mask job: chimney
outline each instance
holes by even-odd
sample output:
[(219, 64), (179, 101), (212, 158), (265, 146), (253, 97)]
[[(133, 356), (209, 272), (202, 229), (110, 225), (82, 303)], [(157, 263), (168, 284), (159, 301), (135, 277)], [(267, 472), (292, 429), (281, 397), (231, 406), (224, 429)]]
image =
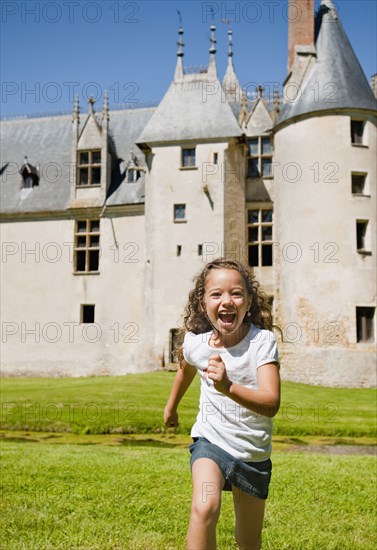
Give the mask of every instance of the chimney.
[(303, 50), (309, 51), (314, 49), (314, 0), (288, 0), (288, 73), (292, 72), (292, 69), (295, 57), (295, 51), (302, 49)]

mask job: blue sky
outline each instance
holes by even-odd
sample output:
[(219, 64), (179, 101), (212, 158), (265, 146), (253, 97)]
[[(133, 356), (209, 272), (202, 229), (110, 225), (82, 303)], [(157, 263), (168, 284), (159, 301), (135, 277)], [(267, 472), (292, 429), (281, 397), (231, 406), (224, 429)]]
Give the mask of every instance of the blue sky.
[[(259, 83), (271, 90), (273, 83), (282, 83), (286, 77), (287, 55), (287, 24), (286, 0), (222, 1), (188, 1), (58, 0), (1, 0), (1, 116), (7, 116), (72, 110), (73, 95), (79, 95), (82, 112), (87, 110), (85, 99), (90, 95), (97, 97), (101, 109), (104, 90), (108, 89), (110, 105), (130, 102), (136, 105), (160, 100), (171, 82), (176, 62), (178, 17), (177, 10), (181, 12), (184, 29), (184, 66), (201, 66), (208, 64), (210, 12), (213, 8), (216, 26), (218, 75), (222, 78), (227, 63), (227, 26), (221, 19), (229, 20), (233, 31), (234, 63), (240, 84), (250, 90)], [(339, 16), (368, 79), (376, 72), (376, 38), (377, 0), (334, 0)]]

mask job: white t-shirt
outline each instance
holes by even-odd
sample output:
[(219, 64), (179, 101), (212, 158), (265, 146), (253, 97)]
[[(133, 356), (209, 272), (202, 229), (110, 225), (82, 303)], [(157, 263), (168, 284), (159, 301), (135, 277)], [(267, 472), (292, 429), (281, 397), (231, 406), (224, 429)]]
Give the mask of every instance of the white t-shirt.
[(183, 352), (185, 360), (196, 367), (201, 379), (200, 406), (196, 421), (191, 431), (191, 437), (204, 437), (212, 443), (217, 445), (235, 457), (246, 462), (258, 462), (269, 459), (271, 452), (272, 418), (255, 413), (237, 403), (214, 388), (213, 381), (207, 378), (208, 357), (219, 354), (225, 365), (229, 379), (233, 382), (252, 389), (258, 389), (257, 370), (260, 366), (272, 362), (278, 363), (278, 354), (275, 337), (272, 332), (260, 329), (251, 325), (248, 333), (243, 340), (233, 347), (225, 348), (213, 348), (208, 344), (212, 332), (200, 334), (186, 333), (183, 345)]

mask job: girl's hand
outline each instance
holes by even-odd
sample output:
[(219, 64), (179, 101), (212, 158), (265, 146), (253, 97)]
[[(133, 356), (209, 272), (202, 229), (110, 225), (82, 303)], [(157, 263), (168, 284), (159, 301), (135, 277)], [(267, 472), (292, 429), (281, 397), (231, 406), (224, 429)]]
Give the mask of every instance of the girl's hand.
[(208, 368), (206, 369), (207, 375), (209, 379), (213, 380), (215, 389), (220, 392), (226, 394), (228, 391), (232, 383), (229, 379), (227, 375), (226, 368), (219, 354), (217, 354), (210, 357), (208, 361)]
[(178, 419), (178, 414), (176, 410), (173, 411), (168, 408), (168, 406), (166, 406), (164, 412), (164, 422), (166, 426), (171, 428), (174, 427), (178, 427), (179, 424)]

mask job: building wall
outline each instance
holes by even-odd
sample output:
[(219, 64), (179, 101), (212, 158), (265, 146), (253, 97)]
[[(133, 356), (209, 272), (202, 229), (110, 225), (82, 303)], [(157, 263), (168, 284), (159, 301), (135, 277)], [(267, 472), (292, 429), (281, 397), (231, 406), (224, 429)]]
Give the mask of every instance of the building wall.
[[(224, 250), (224, 186), (222, 170), (227, 147), (226, 143), (196, 143), (190, 144), (155, 146), (152, 151), (152, 167), (146, 179), (146, 255), (145, 320), (143, 325), (149, 336), (148, 354), (146, 360), (150, 366), (169, 362), (169, 330), (183, 325), (182, 313), (188, 299), (188, 295), (193, 286), (192, 280), (194, 275), (202, 269), (204, 263), (222, 255)], [(181, 169), (181, 148), (196, 146), (196, 169)], [(186, 204), (186, 221), (173, 222), (174, 204)], [(218, 154), (218, 165), (213, 164), (214, 153)], [(177, 255), (177, 245), (182, 246), (180, 256)], [(203, 247), (201, 255), (198, 249), (199, 245)]]
[[(287, 343), (281, 343), (283, 377), (294, 381), (335, 386), (369, 386), (375, 384), (375, 344), (356, 343), (356, 306), (376, 306), (375, 273), (376, 243), (375, 209), (376, 201), (376, 122), (366, 116), (365, 146), (351, 145), (350, 113), (310, 118), (286, 126), (275, 134), (274, 178), (275, 192), (275, 236), (277, 240), (275, 252), (276, 299), (277, 321), (282, 328)], [(370, 219), (369, 240), (371, 255), (362, 255), (356, 251), (356, 219)], [(353, 196), (351, 188), (351, 172), (367, 172), (368, 196)]]
[[(100, 238), (101, 254), (98, 274), (74, 275), (72, 258), (74, 227), (74, 219), (19, 221), (2, 224), (2, 330), (2, 375), (70, 376), (120, 374), (142, 371), (144, 366), (139, 360), (142, 348), (143, 330), (141, 319), (144, 264), (144, 215), (128, 216), (102, 218), (100, 224)], [(80, 304), (95, 304), (95, 325), (80, 324)]]

